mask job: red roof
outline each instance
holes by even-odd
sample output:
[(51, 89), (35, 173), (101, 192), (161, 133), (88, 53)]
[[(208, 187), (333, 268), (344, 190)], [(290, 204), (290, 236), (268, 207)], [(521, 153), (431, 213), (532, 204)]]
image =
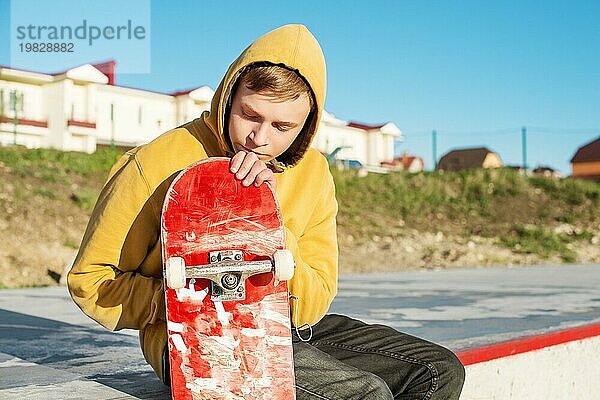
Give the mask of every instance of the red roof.
[(95, 64), (91, 64), (105, 75), (108, 77), (108, 84), (111, 85), (115, 85), (116, 83), (116, 61), (114, 60), (110, 60), (105, 62)]
[[(1, 65), (0, 63), (0, 68), (4, 68), (9, 69), (26, 72), (32, 73), (43, 74), (38, 71), (29, 70), (21, 68), (16, 68), (11, 66), (5, 65)], [(58, 75), (57, 73), (56, 75)]]
[[(114, 85), (114, 80), (116, 61), (113, 59), (111, 59), (106, 61), (94, 64), (90, 64), (93, 66), (109, 78), (109, 84)], [(52, 73), (48, 73), (48, 75), (56, 76), (64, 74), (70, 70), (76, 68), (80, 67), (87, 64), (82, 64), (60, 71)], [(112, 72), (113, 76), (113, 83), (110, 82), (111, 77), (107, 74)], [(13, 69), (31, 72), (42, 73), (37, 71), (29, 71), (21, 69), (13, 68)]]
[[(109, 80), (108, 84), (119, 87), (124, 88), (138, 90), (146, 92), (159, 94), (164, 95), (175, 96), (179, 94), (186, 94), (196, 89), (191, 89), (186, 91), (182, 91), (173, 93), (162, 92), (153, 90), (137, 88), (135, 87), (120, 85), (116, 85), (116, 74), (114, 71), (114, 67), (116, 63), (113, 59), (105, 62), (94, 64), (90, 64), (102, 73), (107, 76)], [(0, 68), (4, 68), (27, 72), (36, 73), (54, 76), (62, 75), (72, 69), (87, 64), (83, 64), (60, 72), (51, 73), (49, 74), (37, 71), (27, 70), (20, 68), (11, 67), (11, 66), (0, 65)], [(112, 81), (109, 75), (111, 73), (111, 66), (113, 69)]]
[(194, 88), (195, 89), (191, 89), (176, 91), (177, 92), (167, 93), (172, 96), (177, 96), (184, 95), (188, 94), (194, 90), (196, 89)]
[(585, 162), (600, 161), (600, 137), (593, 141), (579, 148), (571, 160), (571, 163), (580, 162)]
[(395, 158), (391, 161), (382, 161), (381, 164), (384, 165), (397, 166), (401, 165), (402, 166), (404, 170), (408, 170), (414, 161), (419, 160), (424, 164), (422, 158), (406, 154), (405, 155), (398, 157)]
[(438, 165), (438, 170), (457, 171), (470, 168), (481, 168), (488, 154), (495, 153), (485, 147), (481, 147), (479, 148), (473, 148), (459, 149), (450, 151), (440, 158)]
[(359, 129), (368, 130), (376, 130), (381, 128), (387, 124), (371, 125), (350, 121), (347, 125), (347, 126)]
[[(107, 61), (99, 63), (91, 64), (102, 73), (107, 76), (109, 85), (115, 85), (116, 81), (116, 70), (115, 72), (116, 61), (113, 59)], [(56, 76), (64, 74), (70, 70), (87, 64), (82, 64), (77, 66), (64, 70), (57, 72), (51, 73), (47, 73), (8, 66), (4, 65), (0, 65), (0, 68), (4, 68), (11, 69), (19, 71), (42, 74)]]
[(417, 159), (417, 157), (413, 156), (402, 156), (404, 157), (400, 157), (399, 160), (402, 164), (405, 169), (408, 169), (412, 165), (413, 161)]

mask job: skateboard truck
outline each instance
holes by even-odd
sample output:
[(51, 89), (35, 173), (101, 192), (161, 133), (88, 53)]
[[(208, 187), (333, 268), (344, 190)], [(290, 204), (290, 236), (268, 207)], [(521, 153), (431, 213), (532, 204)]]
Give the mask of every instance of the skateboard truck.
[(211, 301), (225, 301), (244, 300), (246, 296), (245, 280), (250, 276), (269, 272), (274, 272), (276, 282), (291, 279), (294, 273), (294, 263), (293, 256), (289, 250), (276, 250), (273, 255), (272, 260), (250, 261), (244, 261), (242, 250), (224, 250), (209, 253), (209, 265), (186, 266), (183, 257), (171, 257), (167, 259), (165, 269), (166, 283), (169, 288), (176, 289), (185, 287), (187, 278), (198, 278), (211, 280)]

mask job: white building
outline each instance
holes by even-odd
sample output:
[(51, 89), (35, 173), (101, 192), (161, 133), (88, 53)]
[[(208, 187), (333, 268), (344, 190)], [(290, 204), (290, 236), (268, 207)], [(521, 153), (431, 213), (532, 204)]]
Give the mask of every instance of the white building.
[[(113, 144), (123, 147), (133, 147), (150, 141), (162, 133), (195, 118), (209, 108), (214, 91), (208, 86), (172, 93), (161, 93), (115, 85), (115, 61), (109, 61), (98, 64), (86, 64), (53, 75), (0, 66), (0, 144), (16, 143), (31, 148), (55, 148), (63, 150), (94, 152), (97, 146)], [(324, 112), (313, 146), (326, 155), (339, 148), (336, 158), (358, 160), (364, 165), (378, 166), (381, 161), (394, 159), (394, 141), (402, 139), (402, 132), (392, 123), (374, 126), (347, 122), (337, 119), (331, 114)]]

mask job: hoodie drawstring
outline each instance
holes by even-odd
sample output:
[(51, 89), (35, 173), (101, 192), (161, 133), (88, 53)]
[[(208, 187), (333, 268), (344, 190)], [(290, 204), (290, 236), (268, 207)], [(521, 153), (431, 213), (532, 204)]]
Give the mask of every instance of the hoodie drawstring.
[[(302, 342), (307, 342), (311, 340), (313, 335), (312, 327), (310, 324), (306, 323), (299, 327), (297, 325), (298, 311), (298, 307), (299, 299), (295, 296), (290, 293), (289, 296), (290, 299), (295, 300), (294, 313), (295, 320), (294, 325), (295, 330), (298, 337)], [(303, 328), (307, 326), (310, 332), (309, 335), (306, 339), (302, 337), (299, 330)]]

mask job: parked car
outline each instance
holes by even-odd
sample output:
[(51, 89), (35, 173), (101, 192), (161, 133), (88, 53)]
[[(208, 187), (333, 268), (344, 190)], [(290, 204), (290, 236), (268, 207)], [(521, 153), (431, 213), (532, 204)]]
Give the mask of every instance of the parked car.
[(359, 161), (355, 159), (338, 159), (340, 160), (336, 160), (338, 165), (338, 167), (345, 169), (359, 170), (364, 168), (363, 164)]

